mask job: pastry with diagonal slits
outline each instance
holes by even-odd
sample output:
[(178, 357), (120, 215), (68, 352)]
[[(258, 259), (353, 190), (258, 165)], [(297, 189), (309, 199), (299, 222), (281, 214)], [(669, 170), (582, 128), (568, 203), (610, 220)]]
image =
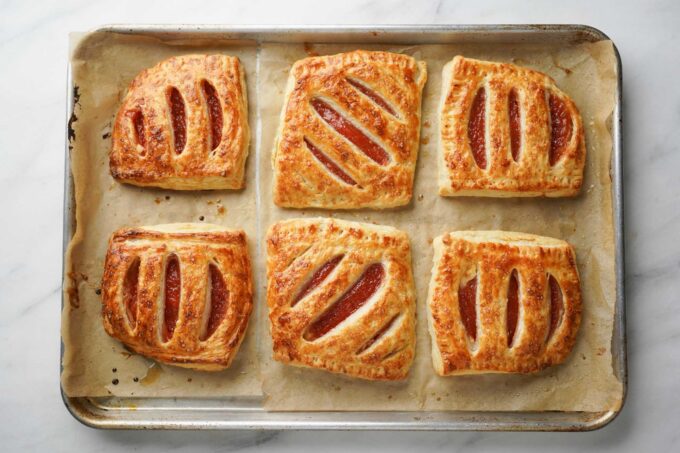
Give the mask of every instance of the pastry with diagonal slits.
[(496, 231), (460, 231), (445, 234), (434, 239), (434, 263), (428, 297), (428, 321), (432, 344), (432, 356), (435, 371), (442, 376), (462, 374), (489, 373), (532, 373), (563, 362), (573, 348), (581, 319), (581, 297), (574, 250), (566, 241), (523, 233)]
[(294, 63), (290, 73), (273, 157), (274, 179), (274, 202), (281, 207), (303, 208), (308, 207), (342, 209), (365, 208), (387, 208), (408, 204), (412, 196), (414, 175), (419, 144), (422, 90), (426, 80), (426, 65), (409, 56), (385, 52), (357, 51), (334, 55), (307, 58)]
[(406, 377), (415, 354), (415, 298), (409, 241), (406, 234), (390, 227), (329, 219), (288, 219), (272, 225), (267, 234), (267, 295), (274, 359), (288, 364), (311, 367), (371, 380), (398, 380)]
[(443, 68), (442, 96), (440, 110), (439, 159), (439, 194), (446, 196), (521, 197), (536, 196), (560, 197), (577, 195), (582, 185), (586, 151), (582, 120), (574, 102), (558, 88), (553, 79), (543, 73), (511, 64), (481, 61), (457, 56)]
[(169, 224), (150, 227), (126, 228), (119, 230), (112, 235), (106, 257), (102, 285), (103, 319), (105, 331), (135, 352), (167, 364), (189, 368), (212, 371), (229, 367), (243, 340), (252, 308), (252, 279), (245, 232), (238, 230), (228, 230), (220, 226), (204, 224)]
[(224, 55), (186, 55), (167, 59), (137, 75), (130, 85), (113, 124), (112, 145), (109, 157), (111, 174), (119, 181), (141, 186), (152, 186), (178, 190), (238, 189), (244, 186), (244, 168), (248, 152), (249, 138), (247, 99), (244, 70), (238, 58)]

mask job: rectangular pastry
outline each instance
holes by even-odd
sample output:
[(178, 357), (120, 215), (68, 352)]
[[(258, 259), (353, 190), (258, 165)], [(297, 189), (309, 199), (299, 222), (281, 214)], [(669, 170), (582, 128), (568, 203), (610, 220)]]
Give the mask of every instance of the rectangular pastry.
[(434, 240), (434, 263), (427, 301), (434, 369), (441, 376), (480, 373), (530, 373), (564, 362), (573, 347), (581, 319), (581, 298), (574, 250), (567, 242), (551, 238), (521, 233), (497, 231), (461, 231), (441, 235)]
[(481, 61), (457, 56), (443, 68), (443, 83), (440, 110), (439, 159), (439, 194), (445, 196), (520, 197), (536, 196), (559, 197), (577, 195), (582, 184), (586, 150), (582, 121), (575, 103), (557, 87), (553, 79), (542, 73), (510, 64)]
[(295, 62), (290, 73), (273, 157), (274, 179), (274, 202), (281, 207), (304, 208), (308, 207), (342, 209), (367, 208), (386, 208), (408, 204), (412, 196), (414, 175), (419, 144), (422, 89), (426, 80), (426, 65), (409, 56), (385, 52), (357, 50), (353, 52), (308, 58)]
[(111, 175), (119, 181), (140, 186), (152, 186), (177, 190), (238, 189), (244, 186), (244, 170), (249, 144), (247, 96), (244, 71), (238, 58), (224, 55), (186, 55), (167, 59), (139, 73), (131, 83), (113, 124), (112, 145), (109, 157)]
[(170, 224), (150, 227), (126, 228), (116, 231), (110, 239), (102, 283), (103, 322), (106, 332), (134, 352), (167, 364), (203, 370), (219, 370), (229, 367), (242, 342), (252, 308), (252, 279), (245, 232), (238, 230), (229, 230), (215, 225), (201, 224)]
[(371, 380), (398, 380), (406, 377), (415, 354), (415, 297), (409, 241), (406, 234), (391, 227), (329, 219), (316, 218), (281, 221), (271, 226), (267, 235), (267, 294), (274, 359), (286, 363), (324, 369), (333, 372)]

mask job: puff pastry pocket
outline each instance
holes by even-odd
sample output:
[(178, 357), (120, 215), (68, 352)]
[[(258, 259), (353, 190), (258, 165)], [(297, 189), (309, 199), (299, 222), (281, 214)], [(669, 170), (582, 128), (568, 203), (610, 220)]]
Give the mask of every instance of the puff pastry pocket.
[(203, 370), (219, 370), (229, 367), (243, 339), (252, 309), (252, 292), (251, 269), (245, 233), (239, 230), (228, 230), (215, 225), (197, 224), (170, 224), (150, 227), (120, 229), (112, 235), (106, 257), (102, 286), (103, 320), (106, 332), (135, 352), (167, 364)]
[(573, 347), (581, 319), (581, 299), (574, 251), (568, 243), (556, 239), (520, 233), (497, 231), (463, 231), (444, 234), (434, 240), (434, 265), (427, 302), (434, 368), (441, 376), (480, 373), (530, 373), (564, 362)]
[(187, 55), (167, 59), (137, 75), (132, 82), (115, 118), (110, 155), (110, 170), (113, 177), (119, 181), (141, 186), (153, 186), (178, 190), (223, 189), (238, 189), (244, 186), (244, 170), (249, 144), (249, 133), (246, 89), (244, 71), (238, 58), (222, 55)]
[(406, 234), (390, 227), (328, 219), (293, 219), (279, 222), (270, 227), (267, 236), (267, 294), (274, 359), (286, 363), (317, 368), (371, 380), (398, 380), (406, 377), (415, 354), (415, 298), (409, 241)]
[(274, 202), (281, 207), (303, 208), (308, 207), (341, 209), (364, 208), (387, 208), (408, 204), (412, 196), (414, 175), (419, 143), (422, 90), (426, 80), (426, 65), (409, 56), (385, 52), (359, 51), (334, 55), (308, 58), (295, 62), (290, 73), (273, 157), (274, 179)]
[(447, 196), (521, 197), (534, 196), (560, 197), (577, 195), (582, 184), (586, 150), (582, 121), (575, 103), (557, 87), (553, 79), (542, 73), (515, 65), (474, 60), (457, 56), (443, 69), (443, 83), (440, 110), (439, 163), (439, 194)]

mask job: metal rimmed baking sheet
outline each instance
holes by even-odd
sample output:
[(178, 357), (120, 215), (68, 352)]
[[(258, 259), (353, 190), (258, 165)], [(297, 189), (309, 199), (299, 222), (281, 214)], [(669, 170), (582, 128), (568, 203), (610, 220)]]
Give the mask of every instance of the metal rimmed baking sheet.
[[(499, 412), (480, 411), (352, 412), (278, 412), (264, 411), (260, 398), (244, 398), (209, 400), (184, 399), (178, 400), (103, 397), (95, 398), (67, 398), (67, 406), (81, 420), (94, 426), (108, 427), (167, 428), (227, 428), (394, 429), (518, 429), (541, 430), (593, 429), (612, 419), (619, 410), (599, 412)], [(137, 27), (113, 26), (99, 30), (95, 33), (118, 33), (142, 35), (178, 43), (190, 40), (229, 39), (251, 42), (258, 46), (262, 43), (332, 43), (345, 42), (389, 45), (494, 42), (525, 44), (538, 43), (571, 43), (599, 41), (607, 38), (596, 30), (579, 26), (454, 26), (412, 27), (350, 27), (234, 28), (214, 26), (202, 27), (143, 26)], [(611, 168), (614, 235), (616, 270), (616, 314), (612, 339), (612, 361), (615, 373), (625, 389), (625, 346), (622, 280), (623, 264), (621, 183), (620, 102), (620, 66), (616, 91), (617, 97), (611, 121), (613, 151)], [(67, 157), (65, 244), (69, 241), (73, 232), (72, 185)], [(69, 118), (72, 113), (73, 99), (69, 99)], [(69, 78), (69, 94), (73, 93)]]

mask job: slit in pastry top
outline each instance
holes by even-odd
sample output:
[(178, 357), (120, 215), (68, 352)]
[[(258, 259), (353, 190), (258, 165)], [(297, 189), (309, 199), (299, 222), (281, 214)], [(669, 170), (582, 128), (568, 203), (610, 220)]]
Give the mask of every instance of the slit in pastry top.
[(176, 87), (171, 87), (168, 96), (168, 101), (170, 109), (170, 116), (173, 133), (175, 151), (178, 155), (182, 153), (186, 144), (187, 137), (185, 105), (181, 94)]
[(484, 87), (480, 87), (477, 91), (474, 97), (471, 108), (468, 123), (468, 136), (473, 157), (476, 164), (480, 169), (486, 169), (487, 165), (486, 146), (486, 92)]
[(513, 89), (509, 92), (508, 99), (508, 111), (510, 136), (511, 154), (514, 162), (518, 162), (520, 155), (522, 135), (521, 132), (521, 118), (520, 105), (517, 91)]
[(146, 146), (145, 126), (143, 113), (139, 110), (132, 111), (131, 118), (132, 122), (134, 131), (134, 138), (137, 144), (141, 145), (144, 150)]
[(554, 166), (560, 159), (564, 150), (571, 138), (573, 126), (571, 117), (564, 101), (553, 93), (549, 93), (548, 100), (549, 107), (551, 128), (550, 127), (551, 135), (549, 157), (549, 162), (550, 166)]
[(356, 181), (350, 176), (337, 164), (330, 158), (313, 144), (307, 137), (304, 137), (304, 141), (307, 147), (314, 157), (332, 174), (346, 184), (353, 186), (357, 185)]
[(518, 325), (519, 311), (519, 282), (517, 269), (512, 271), (509, 279), (507, 296), (506, 315), (506, 327), (507, 343), (508, 347), (512, 347)]
[(401, 313), (397, 313), (386, 323), (367, 341), (366, 341), (356, 353), (357, 355), (361, 354), (371, 348), (374, 344), (378, 343), (387, 332), (392, 326), (399, 317)]
[(326, 123), (342, 136), (362, 151), (365, 155), (378, 164), (383, 166), (389, 164), (390, 158), (384, 148), (375, 142), (349, 120), (322, 99), (317, 97), (311, 99), (310, 103), (313, 108)]
[(163, 341), (166, 342), (172, 338), (178, 320), (181, 295), (181, 275), (179, 259), (176, 255), (172, 255), (167, 259), (165, 272), (164, 293)]
[(563, 294), (560, 286), (557, 280), (550, 273), (548, 276), (549, 298), (549, 327), (546, 342), (549, 342), (557, 329), (561, 323), (564, 312)]
[(346, 81), (356, 89), (367, 97), (384, 110), (396, 118), (400, 118), (390, 104), (379, 94), (375, 91), (363, 83), (353, 78), (347, 77)]
[(206, 80), (202, 80), (201, 85), (207, 107), (207, 111), (211, 134), (210, 149), (214, 151), (220, 144), (222, 137), (223, 120), (221, 103), (214, 86)]
[(314, 272), (311, 277), (302, 287), (292, 302), (291, 306), (294, 306), (328, 278), (328, 277), (337, 266), (343, 258), (345, 254), (340, 254), (327, 261)]
[(466, 282), (461, 282), (458, 291), (458, 305), (461, 319), (467, 335), (474, 343), (477, 338), (477, 292), (478, 278), (476, 274), (475, 276)]
[(346, 291), (343, 295), (321, 314), (317, 319), (310, 324), (303, 335), (303, 338), (308, 341), (314, 341), (325, 335), (341, 323), (365, 304), (379, 289), (383, 281), (385, 273), (384, 267), (382, 263), (374, 263), (368, 267), (350, 289)]
[(208, 267), (209, 273), (209, 307), (205, 307), (208, 311), (207, 324), (205, 330), (200, 339), (204, 341), (210, 338), (220, 326), (226, 315), (228, 308), (229, 294), (223, 276), (218, 267), (214, 263), (210, 263)]
[(139, 279), (140, 259), (136, 257), (128, 268), (125, 274), (123, 286), (123, 301), (126, 311), (127, 319), (133, 330), (136, 326), (138, 311), (138, 291)]

